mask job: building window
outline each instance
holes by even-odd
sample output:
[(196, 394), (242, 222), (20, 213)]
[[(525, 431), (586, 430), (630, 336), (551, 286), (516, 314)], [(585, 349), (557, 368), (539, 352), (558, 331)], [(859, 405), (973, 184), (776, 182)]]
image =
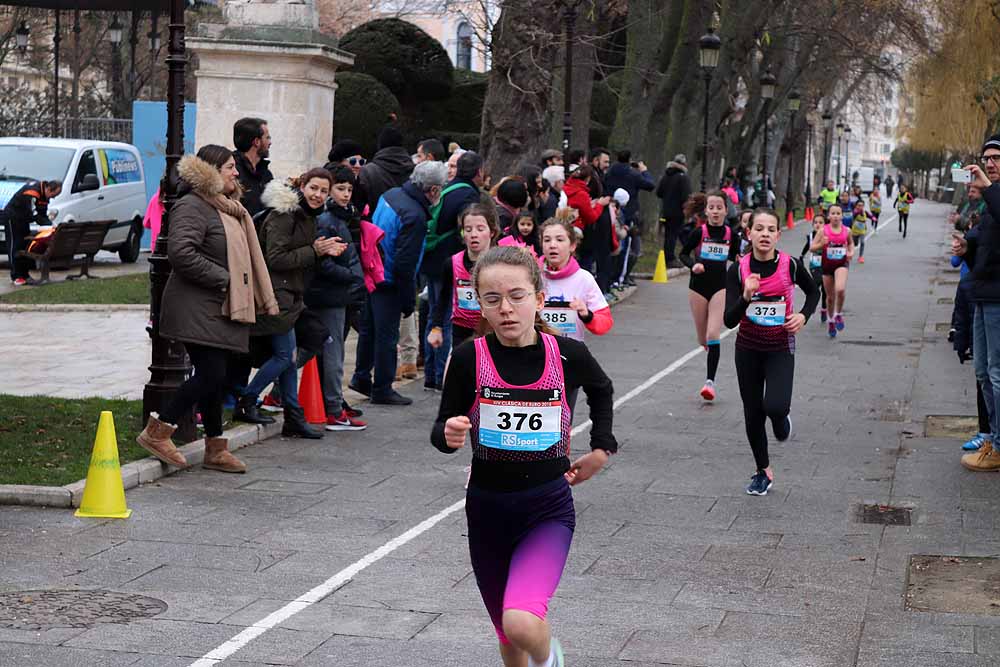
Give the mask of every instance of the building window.
[(457, 32), (457, 43), (456, 64), (457, 68), (471, 70), (472, 68), (472, 28), (467, 22), (463, 22), (458, 25)]

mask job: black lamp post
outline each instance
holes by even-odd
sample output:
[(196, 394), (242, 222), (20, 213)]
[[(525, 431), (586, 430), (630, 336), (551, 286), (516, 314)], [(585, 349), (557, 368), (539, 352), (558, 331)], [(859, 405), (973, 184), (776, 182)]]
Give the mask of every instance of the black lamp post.
[(807, 141), (806, 164), (805, 202), (807, 207), (812, 205), (812, 196), (811, 183), (812, 171), (811, 159), (813, 147), (813, 124), (807, 121)]
[(564, 97), (563, 128), (563, 152), (564, 156), (569, 152), (572, 136), (572, 97), (573, 51), (572, 47), (575, 36), (576, 9), (579, 0), (567, 1), (564, 7), (565, 32)]
[(770, 66), (760, 78), (761, 97), (764, 101), (763, 113), (764, 123), (763, 153), (762, 160), (762, 187), (763, 191), (762, 200), (759, 195), (757, 200), (759, 206), (766, 207), (768, 202), (767, 198), (769, 180), (768, 175), (768, 124), (770, 103), (774, 96), (777, 80), (771, 73)]
[(845, 126), (842, 122), (838, 122), (836, 126), (837, 140), (837, 168), (835, 174), (838, 184), (841, 182), (841, 174), (843, 170), (843, 159), (842, 140)]
[(832, 138), (833, 114), (828, 110), (822, 114), (822, 119), (824, 130), (824, 149), (823, 172), (823, 184), (824, 189), (829, 178), (829, 163), (831, 158), (832, 148), (831, 149)]
[(786, 204), (786, 211), (793, 211), (792, 184), (793, 152), (790, 144), (794, 144), (795, 118), (801, 103), (801, 98), (798, 92), (793, 90), (788, 96), (787, 100), (790, 113), (790, 131), (789, 135), (792, 140), (790, 143), (788, 154), (788, 176), (785, 194)]
[[(152, 349), (149, 381), (145, 386), (143, 394), (143, 423), (151, 412), (163, 410), (189, 373), (190, 367), (182, 344), (166, 340), (159, 335), (163, 291), (171, 271), (170, 263), (167, 255), (170, 214), (177, 197), (178, 178), (177, 165), (183, 154), (186, 51), (184, 14), (187, 0), (170, 0), (170, 9), (167, 64), (168, 68), (166, 170), (161, 186), (165, 210), (159, 236), (155, 241), (155, 249), (149, 260), (151, 289), (150, 308)], [(193, 412), (180, 418), (175, 439), (180, 442), (189, 442), (196, 438)]]
[(108, 39), (111, 44), (112, 94), (114, 113), (115, 117), (120, 117), (118, 110), (120, 103), (120, 96), (124, 95), (121, 81), (122, 67), (120, 47), (123, 36), (123, 26), (119, 20), (117, 14), (114, 14), (112, 22), (108, 28)]
[(709, 26), (707, 33), (699, 39), (699, 52), (700, 64), (703, 74), (705, 87), (704, 104), (701, 189), (702, 193), (706, 191), (706, 185), (708, 166), (708, 160), (707, 156), (708, 148), (709, 106), (710, 84), (713, 70), (717, 67), (721, 48), (721, 39), (714, 32), (714, 27)]
[(853, 185), (851, 171), (849, 162), (850, 150), (850, 136), (852, 131), (850, 127), (845, 125), (844, 131), (845, 135), (845, 158), (844, 171), (846, 188), (849, 190), (852, 185)]

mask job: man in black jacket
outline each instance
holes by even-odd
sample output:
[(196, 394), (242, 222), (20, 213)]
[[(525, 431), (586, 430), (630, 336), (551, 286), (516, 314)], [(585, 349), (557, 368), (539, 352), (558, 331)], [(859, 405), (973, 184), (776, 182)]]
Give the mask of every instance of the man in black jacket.
[(235, 150), (234, 155), (240, 184), (244, 192), (241, 201), (252, 217), (264, 209), (261, 199), (265, 186), (274, 178), (269, 169), (269, 150), (271, 146), (271, 139), (266, 119), (247, 117), (239, 119), (234, 125), (233, 133)]
[(665, 258), (669, 266), (676, 267), (682, 266), (676, 258), (676, 246), (679, 235), (684, 224), (683, 207), (691, 193), (690, 179), (687, 172), (686, 158), (685, 154), (678, 154), (667, 166), (663, 177), (657, 187), (656, 194), (661, 200), (661, 209), (660, 220), (665, 228), (664, 248)]
[(33, 221), (38, 225), (50, 225), (47, 210), (49, 200), (59, 195), (62, 189), (62, 183), (56, 179), (52, 181), (31, 181), (22, 186), (13, 196), (0, 214), (5, 224), (5, 231), (8, 248), (9, 262), (11, 281), (16, 285), (35, 284), (29, 273), (34, 264), (32, 259), (17, 256), (19, 252), (26, 250), (29, 244), (30, 226)]
[(628, 275), (638, 258), (641, 250), (641, 238), (642, 226), (640, 216), (639, 191), (654, 191), (655, 184), (652, 176), (642, 161), (631, 163), (631, 153), (627, 150), (618, 152), (615, 163), (609, 169), (604, 180), (605, 192), (613, 195), (618, 188), (625, 190), (629, 196), (628, 203), (622, 210), (628, 236), (623, 242), (623, 247), (615, 264), (615, 279), (623, 277), (630, 281)]
[[(429, 312), (433, 312), (441, 289), (442, 272), (446, 261), (462, 249), (462, 242), (458, 229), (458, 216), (466, 207), (480, 201), (483, 178), (483, 158), (475, 152), (467, 151), (459, 157), (456, 167), (456, 177), (450, 181), (442, 192), (440, 209), (433, 230), (428, 230), (428, 236), (425, 242), (425, 252), (421, 267), (421, 274), (427, 286)], [(425, 388), (440, 390), (443, 384), (444, 366), (451, 349), (451, 303), (447, 302), (445, 309), (442, 346), (434, 348), (425, 342), (430, 330), (430, 317), (420, 340), (424, 350)]]
[(974, 177), (971, 185), (980, 187), (987, 211), (980, 217), (978, 238), (962, 239), (953, 237), (952, 248), (954, 254), (964, 257), (970, 267), (971, 291), (970, 296), (975, 305), (973, 324), (973, 356), (976, 374), (990, 418), (992, 437), (976, 452), (964, 455), (961, 462), (965, 468), (976, 471), (1000, 471), (1000, 371), (1000, 133), (986, 141), (982, 150), (982, 163), (985, 170), (977, 165), (970, 167)]
[(373, 215), (381, 196), (390, 189), (403, 185), (408, 179), (414, 167), (413, 161), (410, 155), (403, 147), (403, 138), (401, 132), (391, 125), (386, 125), (378, 135), (378, 150), (372, 159), (362, 167), (359, 177), (359, 184), (367, 199), (366, 203), (369, 209), (369, 215)]

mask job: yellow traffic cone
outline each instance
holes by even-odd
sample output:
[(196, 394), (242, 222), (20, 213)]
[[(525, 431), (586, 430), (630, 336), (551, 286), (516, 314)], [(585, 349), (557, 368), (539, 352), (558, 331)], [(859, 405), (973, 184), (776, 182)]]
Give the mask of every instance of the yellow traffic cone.
[(652, 281), (654, 283), (668, 283), (668, 274), (666, 264), (664, 251), (660, 249)]
[(128, 518), (131, 514), (131, 510), (127, 508), (120, 466), (116, 435), (112, 412), (102, 411), (100, 418), (82, 500), (79, 508), (74, 516), (88, 518)]

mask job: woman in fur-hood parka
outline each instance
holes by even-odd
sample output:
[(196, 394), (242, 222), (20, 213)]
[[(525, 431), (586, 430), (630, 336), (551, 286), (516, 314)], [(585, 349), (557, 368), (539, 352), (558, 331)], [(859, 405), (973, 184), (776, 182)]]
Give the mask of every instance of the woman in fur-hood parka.
[(179, 162), (178, 171), (180, 178), (179, 197), (169, 214), (168, 253), (173, 270), (164, 291), (159, 335), (169, 339), (239, 352), (247, 352), (250, 328), (260, 315), (277, 312), (275, 297), (252, 222), (239, 201), (224, 194), (225, 182), (219, 168), (194, 155), (187, 155)]

